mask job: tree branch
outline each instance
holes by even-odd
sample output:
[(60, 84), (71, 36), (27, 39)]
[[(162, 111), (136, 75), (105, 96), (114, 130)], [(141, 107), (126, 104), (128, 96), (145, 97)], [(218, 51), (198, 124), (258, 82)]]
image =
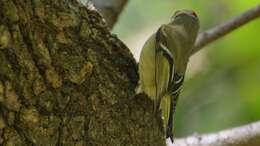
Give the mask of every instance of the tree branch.
[(174, 142), (173, 146), (259, 146), (260, 144), (260, 121), (254, 123), (243, 126), (240, 127), (222, 131), (216, 133), (201, 135), (197, 135), (188, 137), (182, 139), (178, 139)]
[(103, 16), (107, 23), (109, 28), (112, 29), (115, 23), (117, 22), (118, 18), (122, 11), (125, 5), (127, 4), (128, 0), (92, 0), (92, 1), (94, 5), (97, 9)]
[(255, 19), (259, 17), (260, 17), (260, 5), (257, 5), (257, 6), (251, 9), (232, 19), (225, 23), (219, 25), (211, 29), (204, 32), (200, 33), (195, 44), (192, 54), (194, 54), (195, 53), (208, 44), (220, 38), (229, 33)]

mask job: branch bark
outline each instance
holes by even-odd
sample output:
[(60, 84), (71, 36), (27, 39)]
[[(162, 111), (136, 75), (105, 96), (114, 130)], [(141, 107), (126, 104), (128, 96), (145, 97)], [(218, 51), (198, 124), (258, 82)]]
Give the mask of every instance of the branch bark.
[(176, 139), (176, 140), (173, 145), (174, 146), (259, 146), (260, 144), (260, 121), (254, 123), (239, 127), (210, 134), (192, 136), (181, 139)]
[(230, 20), (225, 23), (218, 25), (215, 27), (207, 31), (200, 33), (195, 44), (192, 54), (196, 53), (197, 52), (205, 46), (231, 32), (240, 27), (257, 18), (260, 17), (260, 5), (257, 5), (257, 6), (249, 10), (234, 18)]

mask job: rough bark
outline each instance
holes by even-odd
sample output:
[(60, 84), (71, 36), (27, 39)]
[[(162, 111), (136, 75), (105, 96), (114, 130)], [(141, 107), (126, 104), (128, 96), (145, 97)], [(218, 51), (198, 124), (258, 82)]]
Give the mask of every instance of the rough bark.
[(119, 146), (126, 145), (131, 146), (164, 145), (163, 135), (158, 130), (156, 120), (153, 120), (152, 103), (149, 99), (142, 95), (135, 97), (135, 89), (138, 79), (136, 62), (126, 46), (115, 36), (111, 34), (99, 14), (88, 9), (74, 0), (25, 0), (21, 1), (15, 0), (0, 0), (0, 7), (0, 145), (14, 145), (21, 146), (26, 145), (49, 146), (60, 145), (95, 146)]

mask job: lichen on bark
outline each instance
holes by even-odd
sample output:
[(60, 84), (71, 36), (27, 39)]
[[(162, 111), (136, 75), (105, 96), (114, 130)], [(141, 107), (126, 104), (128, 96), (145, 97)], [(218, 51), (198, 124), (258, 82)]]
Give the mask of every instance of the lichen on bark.
[(26, 0), (22, 1), (10, 0), (0, 0), (0, 7), (0, 128), (0, 145), (35, 145), (40, 146), (53, 145), (103, 146), (107, 145), (116, 146), (127, 145), (131, 146), (156, 145), (164, 145), (164, 140), (153, 117), (152, 102), (144, 95), (136, 96), (134, 90), (138, 82), (137, 65), (129, 50), (115, 35), (111, 34), (99, 14), (95, 11), (90, 10), (76, 1), (56, 0)]

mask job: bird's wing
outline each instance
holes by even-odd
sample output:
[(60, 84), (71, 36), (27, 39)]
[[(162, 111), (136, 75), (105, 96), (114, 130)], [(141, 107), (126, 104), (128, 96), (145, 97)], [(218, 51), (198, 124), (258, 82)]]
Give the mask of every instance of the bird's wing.
[[(166, 133), (167, 138), (170, 137), (172, 141), (173, 139), (173, 115), (176, 107), (177, 101), (181, 87), (183, 83), (184, 77), (184, 75), (179, 75), (174, 69), (174, 59), (173, 55), (171, 51), (175, 49), (173, 48), (170, 49), (166, 47), (173, 47), (166, 43), (169, 37), (164, 29), (169, 26), (165, 25), (162, 25), (159, 29), (156, 34), (156, 44), (155, 42), (156, 49), (156, 71), (156, 75), (157, 93), (162, 94), (160, 95), (159, 95), (161, 103), (159, 103), (159, 109), (161, 112), (163, 127)], [(162, 91), (162, 89), (166, 89), (166, 91)], [(171, 40), (169, 41), (173, 41), (175, 40)]]
[(156, 103), (155, 103), (157, 107), (161, 104), (159, 103), (158, 103), (162, 98), (162, 96), (166, 93), (171, 82), (173, 78), (174, 72), (174, 59), (172, 54), (168, 48), (168, 46), (166, 40), (167, 37), (165, 32), (164, 31), (165, 25), (162, 25), (158, 30), (155, 35), (155, 67), (155, 71), (156, 91)]
[(141, 90), (145, 93), (153, 100), (155, 99), (156, 95), (155, 76), (155, 38), (155, 34), (154, 34), (147, 40), (143, 47), (140, 55), (139, 66), (139, 72), (140, 80)]

